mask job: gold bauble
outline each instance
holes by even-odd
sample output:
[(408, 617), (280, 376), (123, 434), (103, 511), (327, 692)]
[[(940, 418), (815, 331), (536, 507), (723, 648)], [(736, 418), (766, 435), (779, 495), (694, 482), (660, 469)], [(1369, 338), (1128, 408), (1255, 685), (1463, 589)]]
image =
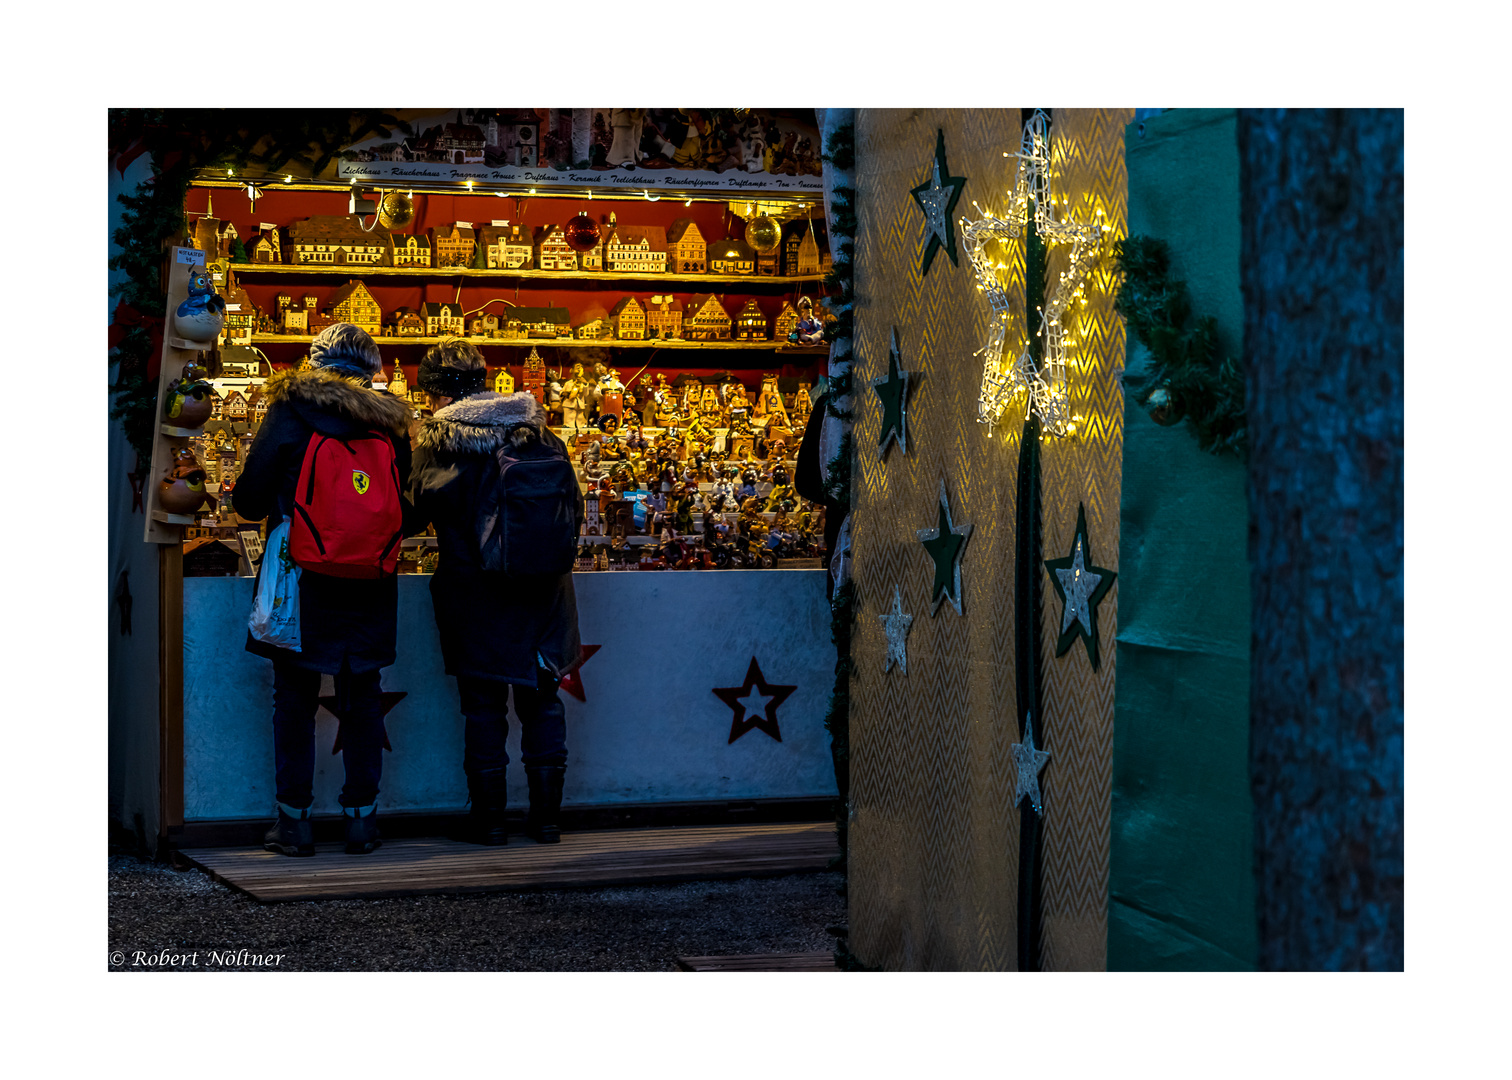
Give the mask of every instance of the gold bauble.
[(773, 251), (779, 246), (782, 237), (781, 228), (777, 221), (767, 215), (761, 215), (750, 220), (746, 226), (744, 237), (746, 242), (759, 254), (767, 254)]
[(382, 197), (377, 210), (378, 223), (384, 228), (389, 229), (401, 228), (409, 224), (414, 218), (415, 210), (413, 201), (407, 194), (391, 190)]

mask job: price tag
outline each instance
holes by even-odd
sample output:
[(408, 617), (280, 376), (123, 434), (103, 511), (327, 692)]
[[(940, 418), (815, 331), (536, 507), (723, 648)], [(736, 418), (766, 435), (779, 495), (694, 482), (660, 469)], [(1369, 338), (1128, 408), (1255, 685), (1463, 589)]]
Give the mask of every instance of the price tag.
[(258, 226), (260, 230), (270, 231), (278, 229), (276, 225), (269, 223), (261, 222)]
[(241, 305), (238, 303), (233, 303), (231, 304), (226, 304), (224, 309), (228, 312), (241, 312)]
[(176, 248), (176, 262), (185, 265), (204, 265), (206, 256), (204, 251), (194, 248)]
[(507, 226), (511, 223), (507, 220), (503, 220), (495, 219), (491, 221), (491, 225), (495, 227), (500, 227)]

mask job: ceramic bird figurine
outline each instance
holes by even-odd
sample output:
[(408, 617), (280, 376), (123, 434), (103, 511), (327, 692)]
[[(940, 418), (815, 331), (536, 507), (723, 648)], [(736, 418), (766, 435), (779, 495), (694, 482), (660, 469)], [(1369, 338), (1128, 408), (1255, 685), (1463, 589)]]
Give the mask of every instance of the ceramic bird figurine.
[(215, 292), (210, 272), (202, 265), (191, 269), (188, 280), (188, 296), (174, 311), (174, 326), (180, 336), (193, 342), (210, 342), (215, 340), (223, 326), (225, 315), (225, 300)]
[(196, 361), (191, 360), (184, 368), (180, 378), (173, 380), (167, 389), (164, 401), (165, 419), (182, 429), (200, 428), (212, 414), (214, 388), (204, 377), (207, 371)]

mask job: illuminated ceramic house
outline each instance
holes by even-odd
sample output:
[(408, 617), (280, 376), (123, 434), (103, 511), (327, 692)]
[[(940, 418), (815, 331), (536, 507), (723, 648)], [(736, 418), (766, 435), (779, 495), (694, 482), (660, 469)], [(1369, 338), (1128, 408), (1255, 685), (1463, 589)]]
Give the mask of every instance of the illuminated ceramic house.
[(755, 274), (755, 251), (742, 239), (725, 239), (710, 245), (708, 252), (709, 273), (720, 274), (743, 275)]
[(438, 268), (459, 267), (469, 267), (473, 260), (476, 235), (469, 222), (455, 222), (448, 226), (431, 229), (431, 240), (433, 265)]
[(429, 241), (426, 237), (412, 234), (390, 234), (391, 249), (390, 254), (391, 265), (395, 267), (416, 267), (429, 268), (431, 264), (431, 249)]
[(248, 249), (250, 260), (256, 264), (279, 264), (282, 260), (281, 244), (278, 228), (260, 229), (253, 237)]
[(620, 300), (610, 312), (609, 319), (615, 337), (624, 340), (644, 340), (646, 336), (646, 311), (634, 296), (626, 296)]
[(599, 340), (613, 337), (614, 333), (612, 325), (607, 317), (595, 317), (576, 326), (573, 333), (574, 339), (585, 340)]
[(824, 241), (822, 226), (810, 219), (801, 219), (783, 224), (782, 253), (782, 275), (787, 276), (806, 276), (821, 273), (821, 251), (827, 252), (827, 245)]
[(667, 232), (667, 271), (675, 273), (704, 273), (707, 261), (707, 243), (692, 218), (677, 218)]
[(579, 265), (579, 270), (595, 272), (602, 271), (604, 266), (603, 240), (601, 234), (600, 240), (592, 248), (578, 253)]
[(562, 227), (556, 223), (539, 227), (534, 231), (533, 246), (536, 269), (547, 271), (576, 271), (578, 267), (577, 252), (567, 244)]
[(773, 325), (773, 338), (778, 341), (786, 341), (790, 333), (796, 328), (799, 318), (797, 311), (790, 302), (783, 301), (782, 307), (775, 319)]
[(288, 226), (288, 242), (285, 246), (288, 260), (295, 265), (373, 266), (385, 265), (390, 245), (388, 231), (376, 226), (372, 232), (364, 231), (352, 215), (322, 215), (309, 217)]
[(257, 324), (259, 312), (244, 289), (233, 278), (228, 283), (224, 296), (226, 303), (226, 309), (222, 332), (225, 341), (234, 344), (249, 344)]
[(683, 329), (684, 336), (691, 340), (729, 340), (731, 332), (731, 320), (718, 298), (710, 294), (695, 294), (684, 308)]
[(500, 337), (500, 321), (497, 315), (486, 312), (470, 318), (468, 325), (468, 334), (472, 337)]
[(461, 336), (464, 332), (464, 319), (460, 305), (443, 302), (427, 302), (423, 304), (421, 314), (425, 321), (426, 336), (445, 336), (452, 335)]
[(522, 379), (522, 387), (524, 391), (532, 394), (540, 404), (545, 404), (546, 373), (543, 360), (533, 346), (523, 364)]
[(532, 269), (534, 262), (534, 236), (520, 224), (487, 225), (478, 231), (479, 242), (483, 244), (486, 269)]
[(338, 289), (330, 299), (327, 309), (334, 320), (359, 326), (371, 335), (378, 335), (381, 330), (381, 312), (378, 304), (362, 282), (354, 279)]
[(426, 335), (426, 323), (424, 317), (409, 307), (401, 307), (392, 314), (392, 328), (394, 336), (405, 337), (421, 337)]
[(748, 299), (736, 318), (734, 333), (735, 339), (744, 341), (759, 340), (767, 340), (767, 319), (754, 299)]
[(654, 306), (648, 309), (646, 315), (646, 336), (650, 339), (664, 340), (681, 338), (683, 310), (675, 304), (674, 297), (670, 294), (651, 296), (651, 302)]
[(661, 273), (666, 271), (667, 257), (666, 230), (659, 226), (621, 226), (612, 223), (604, 243), (604, 260), (606, 271), (627, 273)]
[(570, 313), (565, 307), (510, 308), (504, 322), (501, 335), (506, 340), (510, 339), (571, 337)]

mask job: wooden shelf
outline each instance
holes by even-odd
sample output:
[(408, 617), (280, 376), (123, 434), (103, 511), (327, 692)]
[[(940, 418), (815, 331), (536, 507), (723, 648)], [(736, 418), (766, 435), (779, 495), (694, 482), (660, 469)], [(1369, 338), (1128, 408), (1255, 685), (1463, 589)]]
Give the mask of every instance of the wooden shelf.
[(825, 279), (823, 274), (789, 277), (767, 276), (753, 274), (735, 275), (669, 273), (633, 273), (602, 271), (495, 270), (464, 268), (430, 268), (378, 266), (332, 266), (303, 264), (231, 263), (229, 269), (239, 277), (297, 275), (336, 276), (347, 278), (377, 275), (434, 279), (453, 279), (457, 277), (486, 278), (533, 281), (594, 281), (608, 283), (620, 282), (717, 284), (758, 285), (784, 288), (796, 284), (819, 284)]
[[(706, 349), (775, 351), (787, 354), (815, 357), (827, 355), (828, 346), (799, 346), (777, 341), (729, 341), (586, 339), (560, 338), (505, 339), (469, 337), (468, 342), (480, 347), (509, 347), (525, 349), (530, 347), (619, 349), (624, 348), (664, 348), (676, 350), (699, 350)], [(251, 339), (252, 344), (309, 344), (315, 339), (311, 335), (254, 334)], [(380, 347), (396, 345), (433, 345), (446, 339), (432, 336), (413, 337), (379, 336), (373, 339)]]

